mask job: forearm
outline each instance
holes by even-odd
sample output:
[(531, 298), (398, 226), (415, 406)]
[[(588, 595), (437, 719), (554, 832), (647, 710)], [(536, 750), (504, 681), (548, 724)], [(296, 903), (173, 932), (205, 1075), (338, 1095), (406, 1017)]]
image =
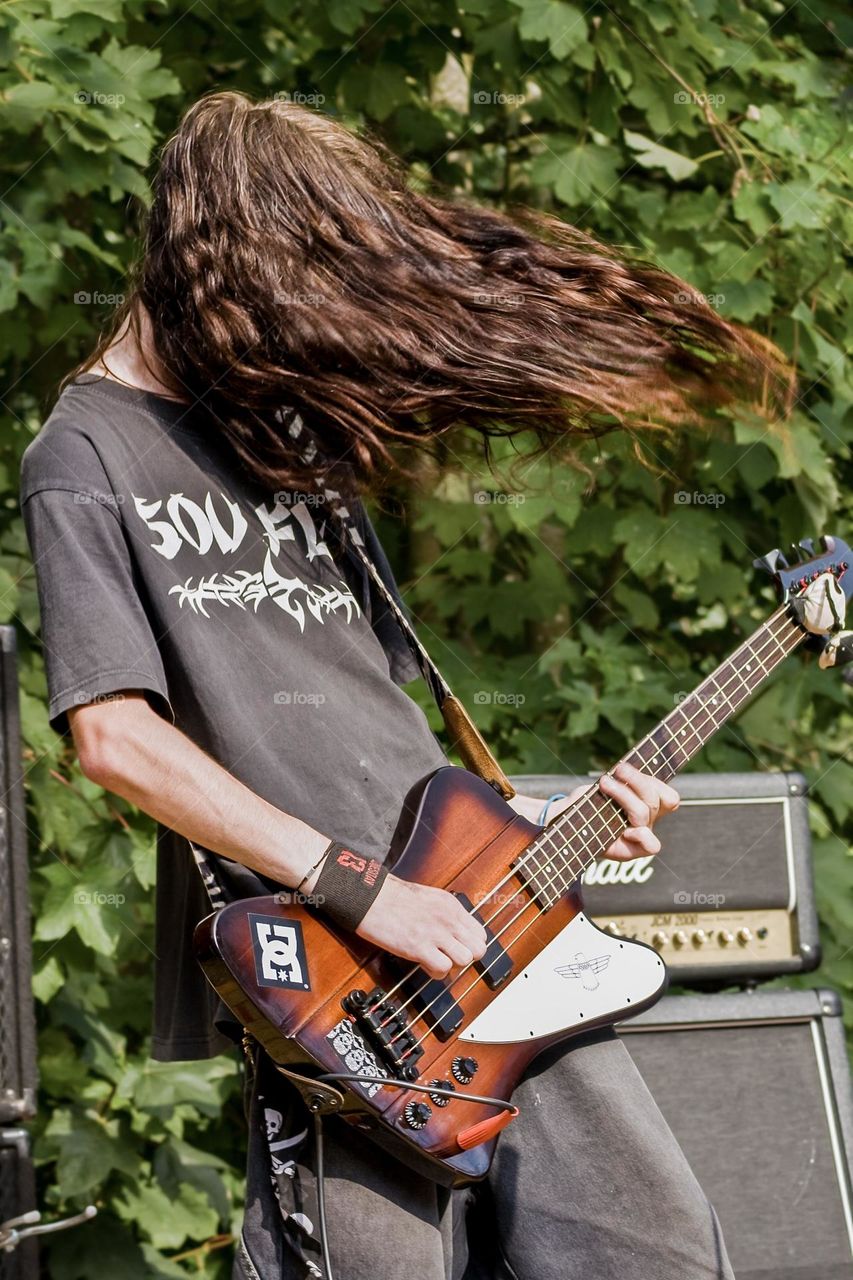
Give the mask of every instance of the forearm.
[(543, 807), (544, 801), (523, 795), (517, 793), (507, 801), (508, 803), (515, 812), (533, 822), (537, 822), (539, 816)]
[[(103, 716), (103, 706), (94, 710), (102, 719), (96, 731), (85, 720), (86, 707), (72, 713), (72, 728), (85, 772), (109, 790), (127, 800), (163, 824), (197, 843), (251, 868), (280, 883), (296, 886), (320, 856), (331, 838), (258, 796), (139, 699), (116, 708), (111, 714), (121, 717), (120, 731)], [(310, 889), (316, 876), (312, 876), (304, 887)]]

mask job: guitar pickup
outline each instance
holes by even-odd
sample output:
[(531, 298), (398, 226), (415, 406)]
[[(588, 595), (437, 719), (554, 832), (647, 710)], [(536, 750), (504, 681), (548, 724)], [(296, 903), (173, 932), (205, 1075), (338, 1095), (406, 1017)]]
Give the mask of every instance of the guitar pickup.
[(431, 979), (419, 968), (406, 986), (412, 990), (412, 1002), (414, 1006), (429, 1023), (432, 1031), (441, 1039), (447, 1039), (462, 1025), (464, 1015), (461, 1008), (444, 982), (437, 979)]
[(474, 968), (483, 978), (489, 988), (495, 990), (508, 978), (513, 966), (513, 962), (488, 924), (484, 922), (480, 913), (473, 910), (473, 904), (464, 893), (454, 893), (458, 900), (484, 927), (487, 938), (487, 949), (481, 958), (474, 962)]

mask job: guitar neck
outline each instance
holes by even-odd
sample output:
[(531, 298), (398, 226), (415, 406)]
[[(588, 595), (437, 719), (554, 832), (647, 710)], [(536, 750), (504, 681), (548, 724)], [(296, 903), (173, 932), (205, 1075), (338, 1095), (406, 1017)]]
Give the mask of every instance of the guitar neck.
[[(707, 741), (734, 715), (807, 636), (785, 605), (780, 608), (621, 760), (650, 775), (668, 782), (700, 751)], [(588, 866), (601, 857), (628, 825), (623, 811), (595, 784), (532, 842), (515, 867), (527, 887), (545, 905), (553, 905)]]

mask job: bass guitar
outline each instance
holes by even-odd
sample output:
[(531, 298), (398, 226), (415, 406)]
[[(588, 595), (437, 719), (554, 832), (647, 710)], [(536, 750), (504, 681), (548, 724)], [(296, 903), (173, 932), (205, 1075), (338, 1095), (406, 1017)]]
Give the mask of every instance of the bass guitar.
[[(585, 915), (577, 883), (584, 870), (604, 853), (626, 826), (625, 816), (595, 783), (551, 824), (542, 829), (515, 813), (490, 785), (463, 769), (447, 766), (428, 777), (409, 800), (410, 830), (393, 868), (396, 876), (452, 891), (487, 929), (488, 949), (480, 960), (441, 981), (336, 927), (292, 892), (231, 902), (198, 924), (194, 943), (207, 978), (242, 1024), (301, 1091), (313, 1111), (337, 1111), (397, 1156), (446, 1185), (459, 1185), (486, 1175), (500, 1130), (518, 1113), (511, 1103), (512, 1091), (535, 1055), (565, 1038), (633, 1016), (656, 1001), (666, 985), (666, 967), (653, 947), (599, 930)], [(757, 562), (774, 576), (782, 600), (776, 611), (623, 758), (638, 769), (668, 782), (801, 644), (818, 648), (822, 667), (838, 658), (846, 602), (853, 590), (850, 547), (838, 539), (825, 537), (820, 552), (802, 542), (809, 558), (791, 567), (777, 550)]]

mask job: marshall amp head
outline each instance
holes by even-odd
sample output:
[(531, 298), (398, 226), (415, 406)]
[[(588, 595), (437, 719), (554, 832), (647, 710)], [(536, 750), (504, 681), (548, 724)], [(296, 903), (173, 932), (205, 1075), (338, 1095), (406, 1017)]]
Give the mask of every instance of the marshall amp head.
[[(655, 828), (663, 847), (658, 855), (629, 862), (599, 861), (582, 876), (585, 908), (595, 922), (615, 935), (639, 939), (657, 948), (676, 982), (765, 977), (816, 968), (820, 958), (811, 869), (806, 780), (800, 773), (699, 773), (680, 776), (675, 783), (683, 800), (677, 812), (662, 819)], [(563, 775), (521, 775), (511, 779), (520, 793), (545, 798), (589, 782), (589, 778)]]

